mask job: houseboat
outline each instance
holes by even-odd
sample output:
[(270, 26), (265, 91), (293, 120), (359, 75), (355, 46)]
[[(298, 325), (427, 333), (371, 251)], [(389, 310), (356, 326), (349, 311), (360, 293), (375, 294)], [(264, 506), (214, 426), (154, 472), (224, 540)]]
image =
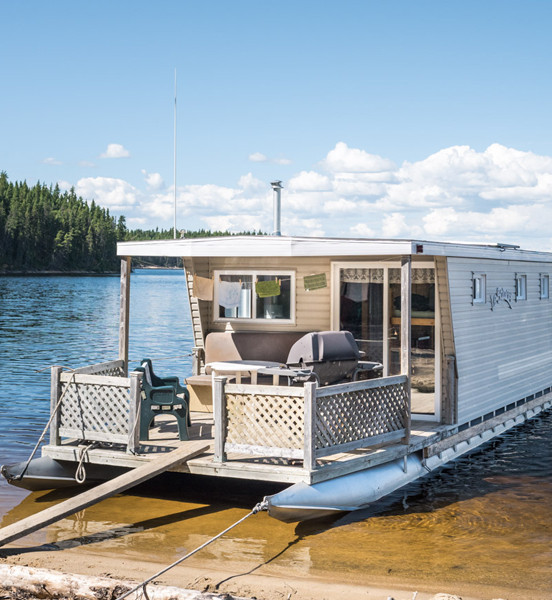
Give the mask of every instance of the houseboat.
[[(276, 519), (295, 521), (361, 508), (552, 406), (552, 302), (550, 298), (551, 253), (527, 251), (510, 244), (469, 244), (406, 240), (339, 239), (274, 236), (221, 237), (120, 243), (121, 271), (119, 348), (117, 360), (68, 370), (52, 366), (50, 439), (38, 460), (16, 484), (31, 486), (73, 483), (78, 464), (84, 464), (91, 478), (106, 479), (119, 469), (130, 469), (175, 448), (203, 439), (206, 450), (171, 469), (177, 472), (289, 484), (282, 491), (265, 499), (263, 506)], [(147, 360), (139, 370), (129, 370), (128, 357), (130, 283), (133, 257), (179, 257), (183, 258), (194, 339), (192, 372), (163, 378)], [(4, 468), (4, 476), (14, 480), (17, 469)]]

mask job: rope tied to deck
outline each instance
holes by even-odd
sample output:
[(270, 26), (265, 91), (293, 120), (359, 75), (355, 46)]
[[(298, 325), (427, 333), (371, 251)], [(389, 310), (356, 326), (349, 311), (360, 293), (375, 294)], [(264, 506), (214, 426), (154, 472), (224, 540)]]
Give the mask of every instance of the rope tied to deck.
[(79, 461), (75, 473), (75, 479), (77, 483), (82, 484), (86, 481), (86, 470), (84, 465), (84, 461), (88, 456), (88, 451), (93, 448), (98, 446), (98, 442), (91, 442), (87, 447), (80, 448), (79, 455)]
[(117, 598), (116, 600), (122, 600), (131, 594), (140, 590), (141, 590), (147, 599), (146, 585), (159, 577), (185, 560), (198, 552), (215, 541), (240, 524), (250, 517), (260, 512), (268, 510), (268, 503), (265, 498), (264, 500), (256, 504), (254, 508), (249, 513), (221, 532), (204, 543), (194, 550), (182, 557), (133, 588)]

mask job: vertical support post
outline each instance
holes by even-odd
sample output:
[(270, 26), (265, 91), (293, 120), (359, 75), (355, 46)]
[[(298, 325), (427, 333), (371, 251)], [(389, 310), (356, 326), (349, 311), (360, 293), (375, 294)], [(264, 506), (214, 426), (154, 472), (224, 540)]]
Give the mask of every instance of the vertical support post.
[(446, 424), (453, 424), (456, 422), (457, 406), (457, 383), (456, 372), (455, 355), (446, 355), (445, 359), (446, 363), (446, 394), (445, 413), (443, 416), (443, 422)]
[(303, 460), (304, 468), (311, 472), (316, 469), (316, 451), (315, 442), (316, 420), (316, 398), (317, 382), (307, 382), (304, 386), (304, 458)]
[[(53, 415), (61, 394), (61, 386), (60, 377), (63, 367), (59, 366), (51, 366), (51, 381), (50, 404), (50, 414)], [(61, 407), (60, 406), (56, 413), (53, 417), (50, 425), (49, 436), (49, 441), (50, 445), (59, 446), (61, 442), (59, 431), (61, 411)]]
[(140, 409), (141, 405), (141, 385), (142, 373), (136, 372), (132, 372), (130, 375), (130, 387), (129, 410), (129, 429), (127, 451), (134, 454), (138, 451), (140, 442), (140, 419), (141, 413)]
[(383, 289), (383, 358), (383, 377), (389, 376), (390, 364), (390, 334), (389, 330), (391, 322), (390, 315), (390, 304), (389, 273), (389, 269), (384, 268), (383, 271), (383, 282), (384, 280)]
[(215, 428), (214, 462), (222, 463), (226, 461), (225, 445), (227, 428), (227, 410), (225, 398), (225, 386), (227, 378), (222, 376), (215, 376), (213, 380), (214, 408)]
[(203, 361), (203, 356), (204, 348), (197, 346), (192, 347), (192, 375), (201, 375), (201, 365)]
[(128, 373), (128, 358), (129, 336), (130, 288), (131, 258), (126, 256), (121, 262), (120, 297), (120, 312), (119, 335), (119, 359), (123, 361), (123, 371), (126, 376)]
[(412, 283), (411, 260), (411, 256), (403, 256), (401, 259), (401, 373), (407, 376), (406, 386), (407, 400), (405, 411), (405, 425), (406, 431), (404, 441), (405, 445), (409, 443), (411, 426), (411, 374), (412, 370), (411, 335), (411, 303)]

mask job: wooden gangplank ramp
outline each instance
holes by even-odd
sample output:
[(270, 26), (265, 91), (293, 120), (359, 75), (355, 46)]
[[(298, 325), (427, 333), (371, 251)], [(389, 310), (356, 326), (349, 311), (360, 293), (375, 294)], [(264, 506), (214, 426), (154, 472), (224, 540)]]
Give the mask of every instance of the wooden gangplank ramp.
[(162, 455), (113, 479), (109, 480), (76, 496), (15, 523), (0, 529), (0, 546), (4, 545), (90, 506), (118, 493), (124, 491), (168, 470), (172, 467), (202, 453), (209, 448), (209, 444), (202, 441), (186, 442), (177, 449)]

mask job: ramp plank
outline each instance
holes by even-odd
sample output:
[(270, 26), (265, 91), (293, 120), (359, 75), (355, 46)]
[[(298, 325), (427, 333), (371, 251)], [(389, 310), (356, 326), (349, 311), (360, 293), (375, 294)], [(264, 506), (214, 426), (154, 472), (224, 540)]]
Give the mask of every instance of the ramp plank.
[(90, 506), (104, 499), (126, 490), (147, 480), (169, 469), (177, 464), (185, 461), (207, 450), (210, 445), (202, 441), (184, 442), (182, 447), (162, 455), (111, 480), (105, 482), (76, 496), (8, 526), (0, 529), (0, 546), (4, 545), (42, 528), (67, 516)]

